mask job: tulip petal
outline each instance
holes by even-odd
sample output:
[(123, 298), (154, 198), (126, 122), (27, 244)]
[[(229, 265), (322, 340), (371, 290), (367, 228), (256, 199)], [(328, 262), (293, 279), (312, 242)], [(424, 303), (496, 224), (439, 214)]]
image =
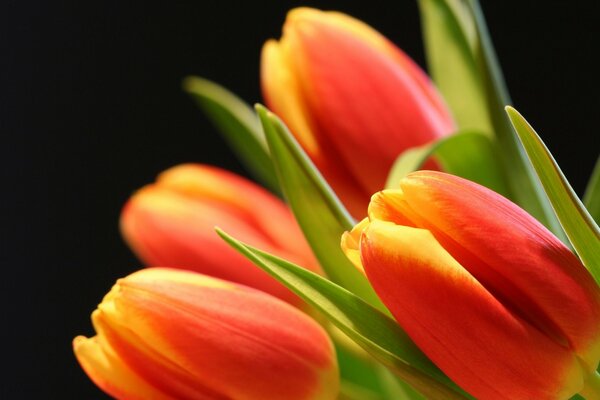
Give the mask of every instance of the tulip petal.
[[(141, 277), (134, 275), (118, 283), (118, 296), (100, 306), (101, 320), (113, 333), (109, 339), (119, 347), (119, 353), (141, 374), (150, 381), (165, 379), (160, 375), (167, 375), (170, 379), (166, 384), (171, 392), (177, 389), (180, 397), (190, 397), (191, 390), (200, 393), (218, 393), (222, 395), (208, 398), (223, 398), (250, 399), (277, 398), (306, 399), (315, 390), (322, 389), (322, 382), (333, 377), (329, 376), (332, 350), (331, 345), (322, 329), (299, 311), (284, 303), (274, 301), (260, 292), (238, 286), (221, 285), (219, 281), (206, 277), (201, 281), (196, 280), (187, 272), (160, 270), (145, 270)], [(153, 363), (146, 362), (150, 358), (156, 359)], [(189, 282), (183, 281), (190, 276)]]
[(139, 271), (119, 280), (91, 316), (97, 335), (91, 339), (79, 337), (74, 340), (74, 349), (78, 359), (88, 375), (106, 392), (118, 398), (147, 399), (254, 400), (286, 398), (292, 400), (332, 400), (337, 395), (339, 379), (333, 344), (321, 326), (294, 307), (259, 291), (210, 277), (185, 271), (161, 268), (152, 268)]
[[(298, 141), (307, 152), (318, 158), (322, 158), (319, 154), (320, 150), (313, 133), (314, 129), (310, 126), (311, 122), (307, 118), (308, 114), (304, 108), (304, 104), (301, 98), (299, 84), (291, 66), (288, 62), (290, 49), (275, 40), (269, 40), (264, 45), (261, 56), (261, 82), (265, 99), (274, 111), (286, 116), (286, 122), (293, 128)], [(273, 92), (278, 94), (272, 97)]]
[(428, 230), (396, 225), (389, 222), (375, 220), (364, 230), (360, 240), (361, 259), (366, 273), (377, 292), (400, 324), (423, 351), (452, 379), (477, 398), (494, 399), (546, 399), (565, 398), (582, 388), (582, 371), (576, 358), (566, 349), (556, 343), (502, 304), (449, 254)]
[(291, 212), (283, 202), (250, 181), (218, 168), (192, 164), (186, 164), (169, 169), (159, 176), (156, 184), (149, 185), (137, 192), (124, 208), (121, 217), (121, 232), (137, 255), (147, 264), (188, 269), (248, 285), (267, 292), (293, 304), (298, 304), (299, 299), (265, 273), (231, 249), (214, 233), (214, 227), (218, 225), (242, 237), (247, 241), (315, 271), (320, 272), (320, 268), (305, 240)]
[(443, 247), (462, 265), (507, 306), (519, 310), (526, 318), (549, 336), (573, 349), (585, 362), (589, 371), (594, 371), (600, 358), (600, 293), (593, 279), (574, 254), (542, 225), (520, 208), (494, 192), (458, 177), (431, 171), (410, 174), (401, 183), (405, 207), (401, 213), (419, 221), (419, 226), (430, 230)]
[[(278, 247), (288, 249), (291, 253), (304, 254), (310, 254), (310, 249), (304, 240), (301, 231), (295, 223), (294, 218), (288, 207), (278, 198), (272, 195), (264, 189), (242, 177), (219, 168), (198, 164), (184, 164), (172, 168), (160, 174), (157, 180), (157, 186), (174, 192), (183, 196), (188, 199), (214, 206), (227, 212), (243, 221), (247, 221), (250, 225)], [(314, 265), (314, 260), (307, 267)]]
[(454, 131), (454, 123), (441, 97), (423, 71), (406, 55), (380, 34), (365, 24), (344, 14), (302, 7), (289, 11), (280, 42), (269, 41), (264, 45), (261, 68), (262, 87), (268, 106), (285, 121), (345, 205), (355, 217), (363, 217), (370, 194), (384, 187), (386, 177), (394, 161), (400, 153), (411, 147), (423, 145)]
[[(282, 286), (224, 244), (214, 232), (214, 226), (218, 224), (222, 227), (236, 232), (247, 240), (278, 252), (269, 240), (256, 231), (253, 226), (219, 207), (215, 207), (194, 201), (173, 193), (154, 187), (149, 187), (138, 192), (126, 207), (122, 215), (121, 225), (124, 236), (141, 259), (150, 265), (160, 265), (188, 269), (253, 286), (273, 294), (285, 300), (294, 302), (295, 297)], [(287, 253), (287, 256), (293, 259), (294, 255)]]
[(337, 155), (336, 149), (328, 142), (326, 137), (315, 137), (316, 128), (307, 107), (303, 92), (304, 88), (298, 80), (298, 76), (293, 59), (299, 57), (293, 46), (292, 39), (279, 42), (272, 40), (268, 41), (263, 48), (261, 58), (261, 81), (265, 100), (271, 109), (283, 118), (300, 144), (315, 163), (340, 198), (344, 199), (345, 205), (353, 215), (363, 215), (368, 203), (369, 192), (365, 191), (352, 176), (343, 173), (343, 168), (340, 168), (341, 161)]
[(77, 336), (73, 342), (73, 349), (80, 364), (87, 374), (97, 386), (110, 395), (116, 398), (123, 398), (135, 400), (153, 399), (160, 400), (169, 400), (174, 398), (162, 392), (140, 377), (123, 362), (119, 357), (115, 355), (114, 350), (106, 341), (104, 336), (95, 336), (91, 338), (86, 338), (82, 336)]
[(360, 257), (360, 253), (359, 244), (360, 236), (364, 228), (369, 225), (369, 221), (367, 217), (360, 222), (349, 232), (344, 232), (342, 236), (341, 242), (341, 246), (342, 250), (346, 256), (360, 271), (364, 273), (364, 269)]
[[(388, 169), (401, 151), (412, 146), (424, 144), (453, 130), (454, 125), (434, 108), (429, 106), (430, 101), (412, 75), (406, 73), (396, 59), (372, 45), (372, 40), (366, 41), (354, 34), (355, 28), (348, 29), (326, 18), (306, 18), (304, 13), (293, 13), (286, 25), (282, 41), (289, 41), (296, 51), (296, 70), (303, 84), (305, 99), (313, 119), (318, 122), (317, 141), (329, 140), (338, 153), (342, 161), (365, 190), (371, 193), (383, 188)], [(345, 116), (331, 119), (331, 115)]]

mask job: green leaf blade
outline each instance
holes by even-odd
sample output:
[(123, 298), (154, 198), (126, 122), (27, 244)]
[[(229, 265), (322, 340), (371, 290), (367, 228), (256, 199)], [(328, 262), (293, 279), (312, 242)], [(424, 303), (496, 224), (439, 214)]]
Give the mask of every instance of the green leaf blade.
[(371, 306), (357, 296), (324, 278), (293, 264), (245, 244), (217, 229), (217, 233), (228, 243), (258, 266), (277, 279), (315, 308), (320, 311), (336, 326), (380, 362), (389, 368), (402, 379), (428, 398), (462, 400), (471, 398), (439, 370), (416, 346), (394, 320)]
[(474, 127), (482, 133), (493, 133), (494, 142), (508, 190), (504, 194), (525, 209), (566, 243), (566, 237), (548, 202), (543, 190), (518, 141), (503, 110), (511, 102), (503, 76), (485, 21), (481, 8), (477, 0), (419, 0), (428, 63), (434, 80), (446, 98), (454, 114), (461, 129)]
[(474, 54), (477, 38), (474, 34), (473, 20), (469, 18), (469, 11), (460, 0), (418, 0), (429, 71), (448, 104), (460, 129), (472, 129), (491, 136), (493, 131), (488, 109), (486, 105), (485, 93)]
[(247, 169), (259, 180), (272, 190), (278, 192), (277, 178), (271, 162), (267, 144), (261, 129), (259, 120), (252, 108), (231, 92), (216, 83), (197, 77), (189, 77), (184, 80), (183, 86), (221, 133)]
[(508, 191), (494, 147), (489, 137), (474, 131), (467, 131), (458, 133), (420, 147), (410, 149), (401, 154), (394, 164), (388, 177), (386, 188), (394, 188), (398, 187), (400, 180), (409, 173), (421, 168), (427, 159), (432, 156), (440, 163), (444, 171), (481, 184), (507, 197)]
[(387, 311), (372, 288), (365, 276), (353, 266), (343, 253), (340, 246), (341, 235), (354, 226), (354, 221), (342, 205), (310, 160), (285, 126), (277, 117), (262, 106), (256, 106), (261, 120), (282, 190), (305, 236), (326, 274), (334, 281), (367, 301), (381, 310)]
[(600, 156), (596, 162), (595, 166), (587, 186), (585, 192), (583, 199), (583, 203), (588, 210), (590, 214), (597, 224), (600, 224)]
[(540, 138), (531, 126), (518, 111), (511, 107), (507, 107), (506, 111), (537, 175), (563, 228), (575, 250), (596, 281), (600, 285), (600, 229), (577, 196), (549, 151)]

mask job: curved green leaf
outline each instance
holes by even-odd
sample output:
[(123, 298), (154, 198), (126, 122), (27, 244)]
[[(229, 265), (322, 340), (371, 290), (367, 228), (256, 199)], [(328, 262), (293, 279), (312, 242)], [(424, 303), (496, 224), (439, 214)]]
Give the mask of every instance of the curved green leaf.
[(472, 129), (491, 136), (494, 130), (492, 126), (485, 98), (485, 92), (474, 53), (478, 39), (475, 33), (474, 22), (470, 16), (470, 12), (462, 0), (418, 0), (429, 72), (449, 105), (460, 129)]
[(596, 223), (600, 224), (600, 156), (596, 162), (595, 166), (587, 186), (583, 198), (583, 202), (592, 217), (596, 222)]
[(381, 310), (386, 310), (366, 278), (344, 255), (340, 246), (341, 235), (352, 228), (355, 223), (314, 165), (279, 118), (258, 104), (257, 111), (263, 126), (281, 188), (307, 240), (325, 272), (330, 279), (364, 299)]
[(483, 132), (493, 131), (494, 144), (505, 176), (508, 190), (505, 195), (517, 203), (545, 225), (564, 241), (567, 241), (561, 226), (556, 218), (539, 182), (526, 157), (503, 111), (505, 105), (511, 104), (511, 102), (479, 2), (475, 0), (420, 0), (420, 5), (428, 63), (435, 81), (439, 86), (450, 105), (461, 128), (477, 127)]
[(187, 77), (183, 83), (184, 90), (191, 94), (198, 105), (205, 113), (219, 130), (246, 168), (259, 180), (274, 191), (278, 191), (277, 179), (271, 162), (267, 144), (261, 129), (260, 122), (254, 111), (241, 99), (220, 85), (205, 79), (197, 77)]
[(350, 292), (320, 276), (298, 266), (252, 247), (237, 240), (217, 228), (217, 233), (233, 247), (261, 268), (284, 284), (308, 303), (320, 311), (335, 325), (376, 359), (389, 368), (402, 379), (428, 398), (439, 399), (461, 399), (470, 398), (436, 367), (419, 349), (393, 319), (381, 312)]
[(426, 145), (410, 149), (402, 153), (395, 162), (391, 170), (386, 185), (387, 189), (398, 187), (400, 180), (407, 174), (420, 168), (427, 159), (432, 156), (440, 163), (444, 171), (465, 178), (483, 185), (507, 197), (508, 190), (504, 181), (493, 145), (488, 136), (475, 132), (460, 132)]
[(505, 82), (485, 21), (479, 2), (475, 0), (468, 0), (469, 5), (479, 41), (479, 46), (475, 54), (479, 64), (486, 93), (486, 97), (499, 148), (513, 199), (566, 243), (567, 239), (556, 217), (540, 183), (525, 154), (504, 112), (504, 107), (512, 103)]
[(540, 138), (528, 122), (513, 107), (506, 107), (506, 111), (525, 150), (539, 178), (556, 214), (576, 252), (580, 257), (582, 262), (588, 269), (600, 285), (600, 230), (572, 188), (549, 151)]

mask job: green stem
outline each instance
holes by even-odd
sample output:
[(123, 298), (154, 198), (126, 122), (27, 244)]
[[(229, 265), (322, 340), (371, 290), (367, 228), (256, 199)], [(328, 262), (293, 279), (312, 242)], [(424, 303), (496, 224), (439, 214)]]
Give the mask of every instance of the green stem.
[(584, 383), (584, 388), (578, 393), (582, 396), (587, 400), (600, 400), (600, 375), (596, 370), (594, 373), (590, 374)]

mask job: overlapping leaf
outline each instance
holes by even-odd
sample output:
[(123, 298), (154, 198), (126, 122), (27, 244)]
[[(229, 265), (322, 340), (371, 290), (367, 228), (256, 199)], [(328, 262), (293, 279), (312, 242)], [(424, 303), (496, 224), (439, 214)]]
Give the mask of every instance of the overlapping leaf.
[(506, 111), (525, 150), (539, 178), (556, 214), (576, 252), (599, 284), (600, 284), (600, 230), (572, 188), (549, 151), (540, 138), (528, 122), (513, 107), (507, 107)]
[(259, 120), (254, 111), (241, 99), (220, 85), (205, 79), (197, 77), (188, 77), (184, 82), (184, 89), (191, 94), (199, 106), (206, 114), (220, 131), (242, 162), (254, 176), (272, 190), (278, 192), (277, 180)]
[(235, 239), (218, 229), (219, 235), (242, 254), (281, 282), (318, 310), (347, 335), (380, 362), (389, 368), (404, 381), (408, 383), (428, 398), (442, 399), (467, 399), (471, 397), (459, 388), (434, 365), (417, 347), (395, 321), (350, 292), (320, 276), (298, 266), (254, 248)]
[(434, 156), (436, 161), (440, 164), (445, 172), (460, 176), (488, 187), (497, 192), (506, 196), (508, 191), (492, 144), (488, 136), (475, 132), (460, 132), (426, 145), (410, 149), (401, 154), (392, 167), (386, 184), (386, 188), (394, 188), (398, 187), (400, 180), (407, 174), (420, 168), (429, 157)]
[(365, 276), (354, 267), (343, 253), (340, 247), (341, 236), (344, 231), (352, 229), (354, 222), (314, 165), (282, 122), (265, 108), (257, 105), (258, 111), (282, 190), (302, 229), (307, 240), (325, 272), (332, 281), (349, 290), (381, 310), (385, 310)]
[(585, 192), (583, 199), (584, 204), (597, 224), (600, 224), (600, 156), (597, 161), (587, 186)]
[(546, 196), (517, 139), (503, 110), (511, 102), (478, 0), (420, 0), (422, 23), (429, 65), (435, 81), (439, 85), (459, 123), (459, 128), (466, 128), (493, 129), (493, 137), (507, 181), (510, 198), (521, 206), (545, 225), (565, 242), (567, 238), (554, 214)]

